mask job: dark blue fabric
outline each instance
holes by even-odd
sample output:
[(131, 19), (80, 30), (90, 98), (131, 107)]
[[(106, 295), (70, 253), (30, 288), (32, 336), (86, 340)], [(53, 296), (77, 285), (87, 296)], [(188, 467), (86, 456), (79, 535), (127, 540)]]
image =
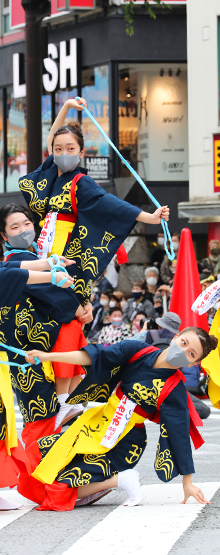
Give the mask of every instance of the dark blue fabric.
[[(162, 328), (162, 329), (157, 330), (160, 338), (166, 338), (171, 339), (173, 338), (175, 334), (167, 329), (166, 328)], [(146, 343), (151, 345), (153, 342), (152, 335), (151, 337), (150, 331), (147, 331), (146, 337), (145, 339)]]
[(24, 288), (29, 277), (29, 273), (28, 270), (20, 269), (20, 263), (17, 262), (11, 265), (7, 262), (0, 262), (0, 285), (1, 289), (0, 324), (0, 341), (4, 343), (11, 344), (14, 328), (14, 317), (16, 304), (17, 304)]
[[(120, 382), (121, 391), (130, 399), (141, 407), (148, 414), (153, 415), (157, 408), (157, 400), (167, 379), (174, 374), (175, 370), (167, 368), (153, 368), (157, 358), (161, 353), (160, 349), (144, 355), (129, 364), (129, 359), (146, 347), (145, 343), (129, 340), (107, 347), (97, 344), (88, 346), (83, 349), (89, 354), (92, 364), (85, 368), (86, 376), (66, 401), (67, 403), (74, 404), (84, 401), (97, 401), (106, 402), (116, 385)], [(190, 474), (194, 471), (189, 432), (189, 415), (186, 391), (182, 380), (162, 403), (160, 411), (160, 435), (155, 462), (155, 469), (160, 480), (167, 482), (179, 474)], [(112, 451), (121, 453), (120, 441)]]
[(186, 378), (185, 387), (197, 387), (198, 385), (199, 380), (200, 376), (200, 365), (199, 364), (189, 367), (185, 367), (181, 369), (182, 372)]
[[(69, 268), (69, 273), (75, 277), (75, 293), (80, 303), (84, 304), (86, 299), (89, 298), (91, 289), (88, 289), (89, 280), (95, 280), (103, 273), (111, 259), (132, 229), (141, 210), (114, 196), (106, 193), (102, 187), (96, 184), (94, 180), (84, 174), (76, 186), (76, 197), (78, 218), (69, 240), (64, 249), (63, 254), (68, 258), (76, 260), (77, 264)], [(78, 167), (71, 172), (67, 172), (58, 177), (58, 168), (53, 162), (52, 154), (36, 171), (20, 179), (19, 184), (26, 201), (33, 213), (33, 217), (37, 223), (44, 218), (48, 211), (72, 214), (72, 208), (69, 195), (70, 185), (74, 176), (80, 173), (84, 173), (84, 169)]]

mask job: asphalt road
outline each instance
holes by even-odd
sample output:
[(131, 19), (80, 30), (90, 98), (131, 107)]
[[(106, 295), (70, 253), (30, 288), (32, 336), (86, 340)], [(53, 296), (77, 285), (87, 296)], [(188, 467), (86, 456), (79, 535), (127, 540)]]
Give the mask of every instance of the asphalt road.
[[(127, 555), (131, 553), (161, 555), (210, 555), (220, 553), (220, 473), (219, 469), (220, 453), (220, 412), (214, 410), (204, 424), (202, 434), (206, 443), (198, 450), (193, 452), (196, 471), (194, 482), (199, 483), (207, 496), (212, 497), (211, 505), (203, 507), (196, 504), (193, 500), (185, 505), (179, 505), (183, 498), (181, 478), (176, 478), (171, 484), (165, 485), (158, 480), (153, 467), (158, 437), (158, 425), (147, 423), (148, 447), (136, 468), (139, 470), (144, 493), (144, 498), (140, 507), (130, 508), (122, 506), (127, 496), (122, 490), (114, 490), (109, 495), (90, 507), (78, 508), (71, 512), (39, 512), (29, 505), (27, 514), (17, 511), (0, 513), (0, 555), (69, 555), (73, 554), (80, 555), (87, 550), (90, 555), (100, 552), (110, 555)], [(5, 490), (1, 490), (2, 495), (14, 495)], [(16, 512), (16, 520), (10, 522), (13, 516)], [(21, 429), (21, 421), (17, 418), (18, 424)]]

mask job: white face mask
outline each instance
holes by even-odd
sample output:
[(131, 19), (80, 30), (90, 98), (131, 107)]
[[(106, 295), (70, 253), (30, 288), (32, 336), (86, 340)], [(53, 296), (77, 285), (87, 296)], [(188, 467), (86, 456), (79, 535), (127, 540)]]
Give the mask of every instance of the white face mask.
[(147, 284), (151, 286), (153, 286), (157, 284), (157, 278), (155, 277), (151, 277), (147, 278)]
[(158, 237), (157, 242), (159, 246), (163, 246), (164, 244), (164, 238), (162, 237)]
[(108, 300), (102, 299), (100, 299), (100, 304), (104, 307), (108, 306)]
[(179, 243), (177, 242), (172, 242), (174, 251), (177, 251), (179, 248)]
[(109, 304), (110, 309), (111, 308), (116, 306), (116, 302), (114, 301), (110, 301)]

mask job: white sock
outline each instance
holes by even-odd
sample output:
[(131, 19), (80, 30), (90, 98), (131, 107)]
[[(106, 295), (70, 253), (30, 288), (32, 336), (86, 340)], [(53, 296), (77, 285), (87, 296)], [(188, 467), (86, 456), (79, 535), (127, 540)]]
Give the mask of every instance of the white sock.
[(129, 500), (124, 503), (125, 505), (130, 506), (134, 506), (140, 503), (143, 497), (141, 488), (139, 480), (139, 473), (134, 469), (129, 469), (118, 473), (118, 487), (119, 487), (125, 490), (128, 495), (129, 499)]
[(69, 397), (69, 393), (68, 392), (63, 394), (57, 395), (59, 403), (60, 403), (60, 407), (59, 411), (56, 416), (55, 425), (55, 430), (58, 428), (65, 417), (70, 410), (70, 406), (65, 403), (66, 399)]
[(80, 412), (84, 412), (84, 408), (82, 404), (77, 404), (73, 405), (68, 405), (69, 407), (70, 413), (69, 411), (68, 416), (73, 416), (78, 413)]
[(1, 496), (0, 499), (0, 510), (11, 510), (20, 508), (22, 506), (21, 502), (20, 504), (14, 504), (5, 499), (4, 500)]

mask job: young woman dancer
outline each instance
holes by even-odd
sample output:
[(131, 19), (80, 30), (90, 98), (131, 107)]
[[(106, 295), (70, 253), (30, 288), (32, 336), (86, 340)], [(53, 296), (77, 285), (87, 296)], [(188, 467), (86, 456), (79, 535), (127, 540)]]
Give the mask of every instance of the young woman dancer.
[[(80, 305), (76, 311), (77, 301), (73, 291), (64, 293), (52, 285), (43, 289), (38, 287), (30, 289), (30, 296), (27, 301), (27, 296), (25, 293), (20, 300), (20, 308), (16, 315), (16, 331), (20, 331), (20, 323), (22, 320), (22, 333), (27, 325), (24, 317), (20, 318), (19, 316), (22, 312), (26, 314), (30, 306), (30, 299), (36, 311), (32, 314), (33, 319), (32, 328), (37, 325), (39, 327), (40, 322), (44, 324), (44, 334), (45, 332), (45, 308), (47, 314), (50, 318), (50, 322), (54, 317), (57, 323), (56, 329), (59, 333), (62, 321), (65, 322), (64, 326), (66, 332), (71, 326), (71, 331), (75, 340), (75, 350), (87, 344), (83, 334), (81, 332), (81, 322), (75, 319), (73, 327), (72, 323), (72, 314), (76, 312), (76, 316), (83, 316), (83, 309)], [(8, 262), (25, 260), (30, 261), (36, 261), (36, 265), (45, 269), (49, 269), (50, 265), (46, 259), (40, 260), (37, 254), (35, 239), (35, 234), (33, 220), (31, 212), (25, 207), (15, 204), (6, 204), (0, 211), (0, 246), (4, 239), (6, 248), (5, 257)], [(59, 384), (56, 383), (56, 390), (60, 406), (60, 410), (56, 417), (56, 429), (69, 413), (69, 418), (83, 411), (83, 406), (71, 408), (65, 404), (65, 400), (75, 387), (71, 387), (70, 380), (66, 385), (68, 393), (65, 395), (60, 395)], [(51, 341), (44, 346), (52, 350), (55, 341), (59, 342), (59, 335), (54, 334), (54, 325), (50, 324), (46, 327)], [(65, 259), (65, 264), (62, 263), (62, 257), (57, 257), (61, 259), (61, 264), (70, 266), (75, 262)], [(83, 368), (77, 367), (77, 374), (84, 374)], [(59, 318), (59, 306), (61, 307), (62, 313), (62, 318), (60, 322)], [(37, 341), (37, 336), (35, 332), (33, 340)], [(26, 332), (25, 340), (29, 339)], [(68, 342), (66, 346), (68, 349)]]
[[(18, 474), (25, 468), (27, 472), (31, 469), (28, 459), (20, 442), (17, 438), (12, 389), (9, 370), (9, 365), (1, 364), (1, 361), (8, 362), (8, 356), (3, 347), (1, 347), (0, 358), (0, 471), (0, 488), (8, 487), (14, 487), (18, 482)], [(38, 284), (49, 283), (53, 277), (51, 272), (45, 273), (37, 270), (42, 270), (46, 268), (46, 261), (39, 261), (38, 263), (26, 262), (14, 262), (10, 264), (6, 262), (0, 262), (1, 299), (0, 314), (0, 342), (6, 345), (11, 345), (14, 332), (14, 312), (18, 301), (26, 284)], [(15, 505), (5, 500), (0, 497), (0, 510), (8, 510), (17, 508), (21, 505)], [(62, 287), (69, 287), (74, 282), (69, 276), (67, 281)], [(63, 272), (57, 273), (57, 284), (63, 279)]]
[[(34, 222), (43, 227), (38, 242), (38, 254), (42, 257), (55, 253), (60, 255), (64, 254), (68, 260), (75, 259), (77, 264), (68, 269), (75, 280), (75, 294), (79, 303), (84, 307), (84, 316), (80, 320), (82, 324), (88, 323), (92, 318), (92, 308), (89, 302), (91, 291), (91, 281), (98, 278), (102, 273), (137, 221), (153, 224), (159, 224), (162, 218), (169, 220), (169, 209), (165, 207), (159, 208), (152, 214), (144, 212), (112, 195), (108, 194), (92, 179), (86, 175), (86, 171), (78, 166), (79, 161), (83, 158), (85, 152), (83, 135), (78, 124), (64, 125), (65, 118), (70, 108), (82, 110), (86, 102), (83, 98), (78, 101), (70, 99), (65, 103), (58, 115), (50, 131), (47, 141), (49, 156), (45, 162), (34, 172), (20, 179), (19, 184), (22, 193), (33, 214)], [(79, 383), (80, 377), (76, 375), (79, 369), (74, 365), (67, 365), (63, 363), (54, 363), (57, 391), (65, 400), (68, 396), (70, 378), (72, 390)], [(77, 326), (80, 333), (76, 346), (76, 325), (73, 321), (68, 330), (64, 324), (60, 331), (58, 340), (54, 347), (55, 351), (74, 350), (83, 345), (83, 335), (78, 321)]]
[(139, 342), (128, 340), (106, 348), (100, 345), (90, 345), (79, 352), (59, 353), (43, 353), (35, 350), (28, 354), (27, 358), (31, 363), (36, 355), (42, 360), (55, 360), (85, 365), (86, 377), (71, 395), (67, 403), (73, 404), (83, 401), (99, 401), (108, 403), (88, 410), (65, 433), (43, 438), (29, 447), (28, 452), (32, 467), (32, 477), (22, 473), (19, 486), (19, 492), (40, 504), (40, 510), (69, 510), (73, 508), (78, 497), (77, 504), (85, 504), (104, 494), (99, 491), (118, 486), (125, 489), (129, 498), (128, 505), (136, 505), (141, 501), (142, 497), (138, 474), (134, 469), (146, 446), (146, 434), (144, 424), (145, 419), (160, 423), (160, 433), (155, 462), (155, 469), (158, 476), (163, 482), (168, 482), (179, 474), (183, 475), (184, 503), (191, 495), (200, 503), (207, 503), (200, 489), (192, 484), (192, 474), (194, 470), (190, 440), (190, 434), (196, 448), (204, 443), (196, 427), (202, 423), (192, 404), (184, 386), (184, 375), (176, 368), (193, 365), (202, 359), (217, 346), (217, 339), (200, 328), (186, 328), (174, 339), (169, 347), (163, 351)]

